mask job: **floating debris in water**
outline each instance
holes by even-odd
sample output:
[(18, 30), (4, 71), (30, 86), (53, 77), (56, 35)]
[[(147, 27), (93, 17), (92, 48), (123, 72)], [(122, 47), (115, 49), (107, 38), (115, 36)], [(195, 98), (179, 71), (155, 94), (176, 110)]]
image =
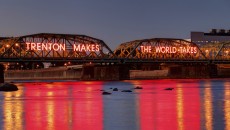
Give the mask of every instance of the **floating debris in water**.
[(108, 92), (104, 91), (103, 93), (102, 91), (102, 95), (110, 95), (112, 93)]
[(130, 90), (123, 90), (120, 92), (133, 92)]
[(133, 89), (144, 89), (142, 87), (138, 86)]
[(114, 88), (113, 91), (118, 91), (118, 88)]
[(163, 90), (173, 90), (175, 88), (166, 88)]

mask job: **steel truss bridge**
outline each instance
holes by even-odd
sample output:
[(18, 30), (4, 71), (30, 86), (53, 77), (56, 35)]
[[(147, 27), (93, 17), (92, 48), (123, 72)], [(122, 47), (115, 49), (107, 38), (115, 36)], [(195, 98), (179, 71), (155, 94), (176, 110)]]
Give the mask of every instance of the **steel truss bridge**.
[(120, 44), (113, 52), (107, 44), (103, 41), (99, 39), (84, 35), (57, 34), (43, 33), (38, 34), (29, 35), (18, 37), (4, 38), (0, 38), (0, 62), (73, 62), (86, 63), (90, 62), (97, 63), (153, 63), (157, 62), (162, 63), (212, 63), (216, 64), (221, 63), (230, 63), (230, 42), (216, 43), (209, 43), (199, 47), (194, 43), (181, 39), (158, 38), (138, 40), (132, 41), (125, 43)]

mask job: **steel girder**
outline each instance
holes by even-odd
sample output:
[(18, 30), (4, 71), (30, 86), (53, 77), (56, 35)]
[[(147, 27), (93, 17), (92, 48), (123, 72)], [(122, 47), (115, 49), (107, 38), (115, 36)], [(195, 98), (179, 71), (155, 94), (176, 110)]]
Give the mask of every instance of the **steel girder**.
[(230, 61), (230, 42), (220, 42), (218, 43), (208, 43), (201, 46), (200, 47), (200, 48), (207, 58), (214, 61), (224, 61), (222, 62)]
[[(91, 37), (84, 35), (59, 34), (43, 33), (39, 33), (41, 34), (28, 35), (24, 36), (5, 39), (0, 40), (0, 57), (1, 61), (8, 61), (6, 62), (13, 61), (77, 61), (87, 59), (85, 60), (90, 60), (107, 59), (114, 56), (113, 52), (102, 40)], [(65, 50), (61, 50), (56, 51), (53, 49), (47, 49), (41, 50), (41, 44), (50, 44), (48, 43), (65, 44)], [(36, 49), (32, 50), (28, 49), (28, 47), (31, 43), (31, 49), (33, 43), (39, 43), (39, 49), (35, 50)], [(91, 45), (94, 47), (93, 49), (95, 50), (95, 44), (98, 45), (97, 51), (88, 51), (85, 48)], [(81, 44), (85, 47), (81, 51), (78, 47), (78, 50), (73, 50), (73, 46), (75, 45), (77, 46)], [(58, 45), (56, 45), (57, 49)]]
[[(138, 40), (129, 42), (121, 44), (116, 50), (115, 48), (114, 54), (118, 56), (116, 57), (123, 58), (133, 59), (142, 60), (147, 60), (145, 59), (160, 61), (164, 60), (166, 61), (170, 60), (171, 61), (182, 61), (180, 60), (187, 61), (193, 61), (195, 60), (200, 61), (207, 60), (207, 59), (203, 53), (196, 44), (187, 41), (182, 39), (177, 39), (159, 38), (152, 38), (154, 39), (150, 39)], [(166, 47), (170, 48), (174, 47), (175, 51), (170, 53), (160, 53), (156, 51), (157, 46), (158, 47)], [(183, 53), (179, 51), (180, 47), (183, 48), (196, 47), (197, 51), (196, 53)], [(148, 46), (152, 47), (149, 49), (152, 51), (145, 52), (141, 51), (143, 50), (140, 48), (144, 46)], [(178, 50), (178, 51), (175, 50), (179, 49)]]

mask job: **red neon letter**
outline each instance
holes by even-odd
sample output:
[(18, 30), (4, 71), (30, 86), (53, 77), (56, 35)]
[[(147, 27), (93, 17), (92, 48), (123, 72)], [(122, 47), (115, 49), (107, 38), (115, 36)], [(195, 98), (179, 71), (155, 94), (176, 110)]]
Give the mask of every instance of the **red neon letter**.
[(30, 50), (30, 43), (26, 42), (27, 48), (27, 50)]

